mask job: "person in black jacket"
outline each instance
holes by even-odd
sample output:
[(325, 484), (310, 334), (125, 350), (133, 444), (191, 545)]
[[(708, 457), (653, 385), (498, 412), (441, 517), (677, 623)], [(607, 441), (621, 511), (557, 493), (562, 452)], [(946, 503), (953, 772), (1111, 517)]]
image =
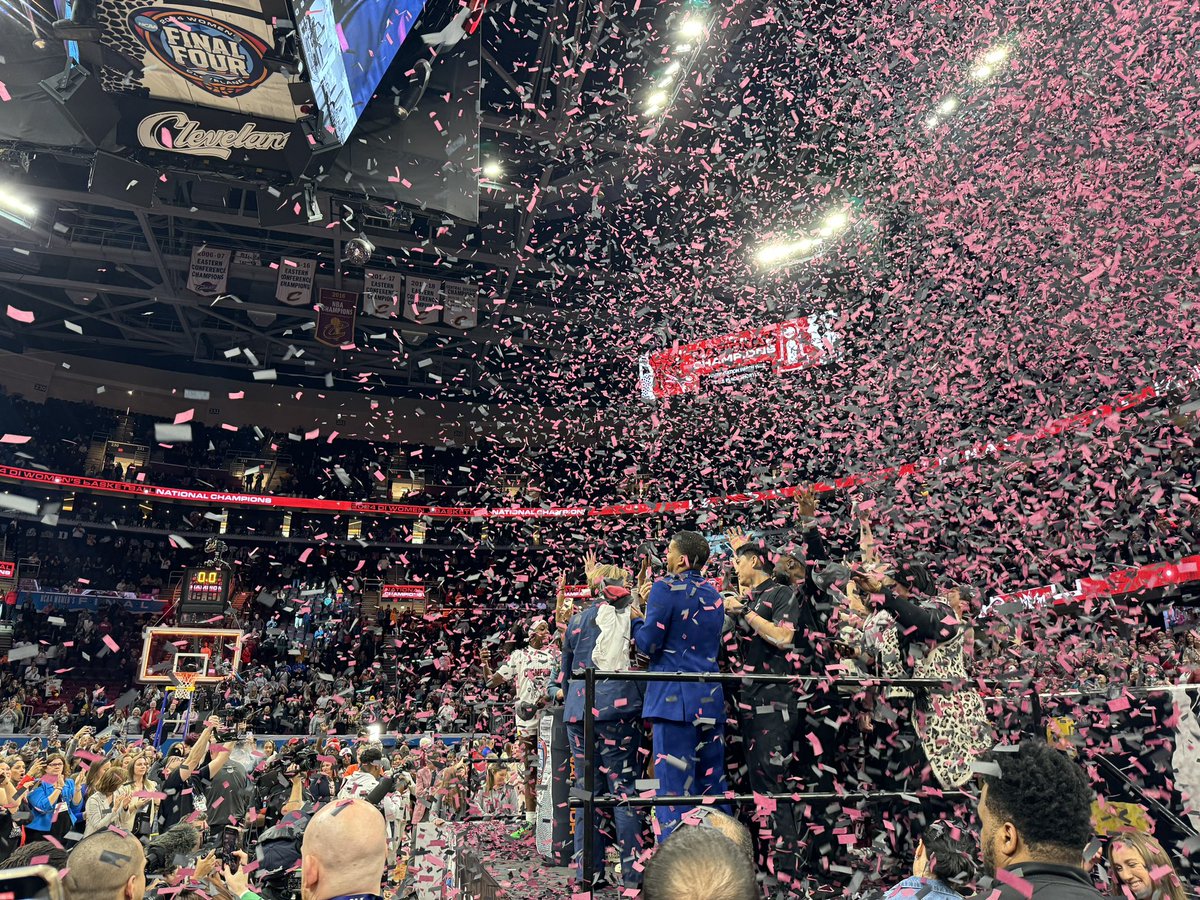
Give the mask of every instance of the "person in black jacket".
[(1093, 792), (1082, 768), (1065, 754), (1040, 741), (1028, 740), (1016, 746), (1000, 746), (982, 755), (974, 765), (982, 780), (982, 794), (978, 805), (984, 870), (988, 878), (980, 884), (978, 896), (1007, 900), (1096, 900), (1103, 896), (1093, 885), (1082, 867), (1085, 850), (1093, 834), (1091, 819)]

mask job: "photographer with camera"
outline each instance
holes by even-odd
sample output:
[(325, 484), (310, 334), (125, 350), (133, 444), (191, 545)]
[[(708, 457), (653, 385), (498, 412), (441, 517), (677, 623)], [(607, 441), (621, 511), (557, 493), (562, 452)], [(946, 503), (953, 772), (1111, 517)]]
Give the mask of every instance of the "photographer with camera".
[(165, 795), (159, 806), (159, 833), (182, 821), (190, 821), (197, 809), (196, 797), (204, 805), (208, 784), (224, 768), (229, 756), (229, 750), (223, 747), (213, 747), (216, 751), (208, 765), (202, 765), (209, 752), (215, 730), (220, 729), (221, 721), (215, 716), (210, 716), (205, 722), (205, 727), (195, 742), (186, 758), (176, 765), (177, 756), (168, 757), (164, 764), (162, 790)]

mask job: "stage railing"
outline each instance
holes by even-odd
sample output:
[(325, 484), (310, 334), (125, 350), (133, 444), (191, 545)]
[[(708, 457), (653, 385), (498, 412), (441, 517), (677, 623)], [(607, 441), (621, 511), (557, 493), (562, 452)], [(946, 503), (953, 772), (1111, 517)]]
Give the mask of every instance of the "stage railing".
[[(690, 806), (753, 803), (766, 799), (794, 804), (813, 801), (876, 799), (914, 799), (913, 792), (890, 791), (696, 795), (641, 797), (596, 796), (593, 769), (595, 737), (596, 682), (610, 680), (638, 682), (795, 684), (820, 683), (832, 690), (838, 687), (935, 689), (977, 688), (981, 686), (1000, 689), (1020, 687), (1030, 694), (1028, 680), (960, 678), (956, 679), (860, 677), (821, 675), (782, 675), (718, 673), (624, 671), (605, 671), (588, 668), (581, 672), (584, 683), (583, 756), (583, 796), (569, 795), (568, 808), (582, 812), (583, 842), (580, 864), (581, 882), (574, 897), (592, 897), (593, 859), (597, 809), (620, 806), (647, 807), (686, 805)], [(1200, 689), (1200, 684), (1150, 686), (1124, 689), (1129, 694), (1174, 693)], [(1166, 809), (1126, 778), (1126, 784), (1160, 813)], [(941, 797), (970, 797), (968, 791), (939, 791)], [(1068, 692), (1073, 695), (1102, 697), (1103, 693)], [(986, 699), (997, 701), (1008, 699), (1005, 694), (999, 693)], [(1194, 835), (1194, 831), (1172, 814), (1172, 819)], [(1038, 697), (1059, 697), (1064, 695), (1038, 692)]]

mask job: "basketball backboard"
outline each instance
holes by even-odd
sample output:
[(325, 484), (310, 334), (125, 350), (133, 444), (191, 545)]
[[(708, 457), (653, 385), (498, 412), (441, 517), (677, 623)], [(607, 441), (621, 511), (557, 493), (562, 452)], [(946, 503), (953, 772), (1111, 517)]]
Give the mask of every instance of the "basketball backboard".
[(137, 679), (144, 683), (173, 683), (178, 672), (193, 675), (196, 683), (216, 683), (236, 674), (240, 666), (243, 635), (242, 630), (175, 627), (155, 627), (144, 630), (143, 651)]

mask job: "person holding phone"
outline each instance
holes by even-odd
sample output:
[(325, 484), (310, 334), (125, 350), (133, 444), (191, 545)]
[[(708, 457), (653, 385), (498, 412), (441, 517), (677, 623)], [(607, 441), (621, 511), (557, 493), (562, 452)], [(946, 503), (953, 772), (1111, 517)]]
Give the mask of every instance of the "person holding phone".
[(83, 796), (82, 783), (65, 777), (66, 761), (62, 755), (55, 753), (48, 757), (40, 773), (40, 782), (29, 792), (28, 801), (32, 816), (26, 828), (27, 839), (37, 840), (52, 836), (60, 840), (75, 827), (82, 814)]

